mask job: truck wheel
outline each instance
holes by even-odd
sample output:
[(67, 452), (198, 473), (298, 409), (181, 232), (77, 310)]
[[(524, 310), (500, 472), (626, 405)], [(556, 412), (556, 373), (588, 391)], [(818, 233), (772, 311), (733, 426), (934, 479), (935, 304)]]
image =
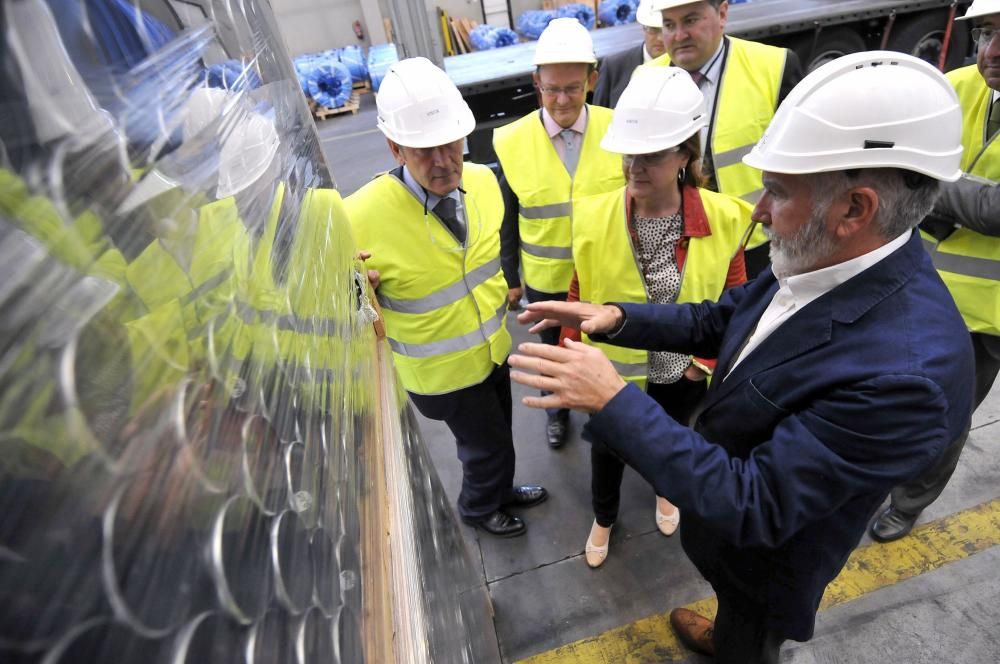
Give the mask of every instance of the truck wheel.
[(826, 63), (844, 55), (865, 50), (866, 46), (862, 36), (850, 29), (842, 26), (821, 30), (817, 40), (813, 33), (802, 35), (794, 41), (791, 47), (799, 57), (802, 63), (804, 71), (808, 73)]
[[(939, 10), (912, 14), (900, 18), (890, 34), (887, 45), (888, 49), (912, 54), (938, 66), (949, 16), (949, 10)], [(953, 28), (945, 67), (946, 71), (962, 65), (969, 51), (970, 43), (969, 26), (964, 22), (955, 22)]]

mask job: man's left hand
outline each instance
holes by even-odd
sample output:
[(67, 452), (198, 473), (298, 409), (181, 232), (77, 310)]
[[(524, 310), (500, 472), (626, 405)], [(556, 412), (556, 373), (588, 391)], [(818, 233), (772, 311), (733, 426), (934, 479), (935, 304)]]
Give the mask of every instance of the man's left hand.
[(520, 354), (510, 355), (509, 364), (517, 369), (534, 370), (539, 374), (532, 374), (516, 371), (511, 373), (512, 380), (527, 386), (551, 392), (548, 396), (527, 396), (522, 401), (527, 406), (537, 408), (569, 408), (591, 413), (601, 410), (626, 384), (601, 350), (566, 338), (564, 347), (535, 343), (523, 343), (518, 348)]

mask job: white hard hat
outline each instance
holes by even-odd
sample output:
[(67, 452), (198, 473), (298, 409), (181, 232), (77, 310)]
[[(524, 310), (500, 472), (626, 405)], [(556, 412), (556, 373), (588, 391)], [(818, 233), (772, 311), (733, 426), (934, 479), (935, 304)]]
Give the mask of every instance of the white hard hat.
[(610, 152), (625, 154), (643, 154), (655, 152), (678, 145), (706, 126), (708, 121), (704, 96), (686, 71), (676, 67), (642, 67), (636, 70), (614, 109), (611, 123), (601, 142), (601, 147)]
[(898, 168), (918, 172), (940, 180), (955, 181), (960, 175), (962, 116), (956, 93), (945, 77), (929, 63), (910, 55), (886, 51), (872, 51), (843, 56), (814, 70), (799, 83), (782, 103), (763, 136), (743, 161), (754, 168), (777, 173), (798, 174), (864, 168)]
[(398, 61), (390, 66), (382, 82), (376, 97), (378, 127), (387, 138), (402, 146), (417, 148), (434, 147), (450, 143), (468, 136), (475, 128), (476, 121), (470, 108), (455, 85), (445, 72), (422, 56)]
[(259, 113), (251, 111), (232, 124), (232, 131), (224, 139), (220, 155), (217, 198), (226, 198), (246, 189), (264, 175), (278, 151), (280, 140), (274, 122), (269, 118)]
[(645, 27), (662, 29), (662, 16), (659, 10), (653, 7), (655, 0), (641, 0), (637, 8), (636, 15), (636, 19), (638, 23)]
[(664, 10), (685, 5), (697, 4), (700, 0), (652, 0), (652, 9), (658, 12)]
[(964, 16), (958, 18), (955, 20), (966, 20), (987, 15), (1000, 13), (1000, 0), (974, 0), (966, 12)]
[(535, 66), (560, 63), (583, 63), (596, 64), (597, 60), (594, 51), (592, 38), (588, 30), (575, 18), (566, 17), (552, 19), (537, 40), (533, 62)]

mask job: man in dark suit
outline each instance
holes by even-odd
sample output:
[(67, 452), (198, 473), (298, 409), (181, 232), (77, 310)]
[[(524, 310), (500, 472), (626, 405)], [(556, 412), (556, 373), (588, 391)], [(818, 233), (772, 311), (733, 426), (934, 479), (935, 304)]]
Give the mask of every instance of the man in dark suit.
[(672, 420), (634, 385), (626, 386), (598, 349), (568, 341), (562, 349), (524, 343), (510, 365), (542, 374), (512, 374), (516, 381), (553, 392), (549, 397), (524, 399), (535, 408), (559, 404), (593, 413), (584, 434), (594, 443), (607, 446), (686, 513), (681, 532), (685, 552), (717, 592), (719, 608), (714, 622), (682, 608), (671, 612), (671, 623), (687, 646), (731, 663), (777, 662), (782, 641), (811, 639), (820, 598), (862, 536), (869, 519), (896, 483), (926, 470), (970, 423), (972, 396), (972, 352), (961, 316), (912, 229), (932, 206), (940, 181), (959, 178), (961, 115), (954, 91), (936, 69), (910, 56), (877, 51), (846, 56), (811, 73), (791, 94), (746, 161), (764, 172), (765, 190), (753, 214), (771, 240), (772, 268), (744, 286), (728, 290), (718, 303), (671, 305), (537, 303), (520, 317), (541, 327), (571, 325), (614, 345), (718, 357), (717, 369), (693, 429)]
[(594, 91), (592, 103), (599, 106), (614, 108), (621, 94), (627, 85), (635, 69), (641, 65), (663, 55), (666, 50), (662, 38), (661, 13), (651, 7), (653, 0), (641, 0), (636, 13), (636, 20), (643, 28), (643, 43), (623, 51), (608, 56), (601, 61), (599, 68), (599, 75)]

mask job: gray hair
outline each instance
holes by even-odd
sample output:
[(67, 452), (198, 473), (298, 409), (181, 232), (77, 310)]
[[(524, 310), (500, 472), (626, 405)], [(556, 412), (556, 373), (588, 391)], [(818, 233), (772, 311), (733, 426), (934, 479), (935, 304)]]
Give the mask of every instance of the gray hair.
[(812, 174), (810, 178), (813, 191), (813, 209), (826, 209), (837, 197), (853, 187), (866, 186), (876, 191), (879, 203), (874, 219), (874, 223), (880, 235), (887, 240), (891, 240), (916, 226), (931, 210), (940, 191), (940, 181), (915, 172), (894, 168), (870, 168)]

